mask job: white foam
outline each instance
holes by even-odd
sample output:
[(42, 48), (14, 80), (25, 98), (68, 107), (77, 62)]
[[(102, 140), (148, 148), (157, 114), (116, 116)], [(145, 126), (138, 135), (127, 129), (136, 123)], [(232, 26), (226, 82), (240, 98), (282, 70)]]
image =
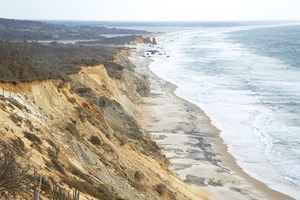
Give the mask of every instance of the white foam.
[[(164, 49), (170, 57), (168, 58), (160, 56), (154, 57), (155, 62), (149, 66), (158, 76), (177, 85), (176, 94), (201, 107), (211, 119), (213, 124), (221, 130), (221, 136), (229, 147), (229, 152), (237, 159), (237, 163), (251, 176), (265, 183), (271, 188), (296, 198), (300, 197), (299, 188), (287, 181), (299, 184), (300, 178), (300, 157), (299, 148), (290, 154), (281, 155), (278, 143), (279, 137), (274, 133), (289, 133), (289, 137), (295, 138), (299, 136), (300, 128), (296, 126), (293, 135), (290, 129), (278, 123), (278, 109), (271, 105), (269, 101), (276, 101), (273, 94), (275, 90), (285, 91), (284, 95), (288, 94), (299, 100), (300, 88), (299, 72), (291, 73), (281, 61), (274, 59), (253, 54), (241, 45), (228, 42), (225, 33), (234, 30), (229, 28), (215, 31), (202, 31), (185, 33), (178, 37), (170, 38), (162, 43)], [(293, 155), (298, 155), (298, 158), (293, 158)], [(262, 91), (256, 90), (258, 86)]]

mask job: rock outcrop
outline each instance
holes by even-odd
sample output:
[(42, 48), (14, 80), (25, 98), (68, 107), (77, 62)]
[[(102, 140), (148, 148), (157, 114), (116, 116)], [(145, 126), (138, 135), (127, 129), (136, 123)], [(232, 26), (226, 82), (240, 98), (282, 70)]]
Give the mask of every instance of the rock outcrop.
[(136, 36), (134, 42), (133, 40), (132, 44), (143, 43), (148, 44), (152, 44), (156, 45), (157, 43), (155, 38), (153, 36), (152, 42), (150, 37), (143, 38), (142, 36)]
[(157, 44), (156, 39), (157, 38), (153, 37), (152, 42), (155, 46)]

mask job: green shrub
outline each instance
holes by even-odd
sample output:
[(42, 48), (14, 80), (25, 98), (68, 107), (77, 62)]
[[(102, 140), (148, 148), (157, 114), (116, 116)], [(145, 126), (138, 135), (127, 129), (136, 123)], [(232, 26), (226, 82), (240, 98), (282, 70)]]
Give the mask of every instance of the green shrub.
[(56, 154), (60, 153), (59, 152), (59, 149), (52, 140), (48, 139), (47, 138), (47, 142), (56, 150)]
[(24, 135), (25, 137), (31, 141), (35, 143), (41, 144), (42, 142), (40, 138), (34, 134), (30, 133), (31, 132), (26, 132), (25, 130)]
[(76, 120), (75, 120), (71, 118), (71, 120), (70, 118), (71, 122), (75, 125), (77, 124)]
[(15, 114), (12, 114), (11, 113), (10, 118), (15, 124), (20, 125), (22, 123), (23, 119), (23, 118), (14, 113)]
[(83, 107), (73, 107), (77, 110), (79, 118), (81, 122), (84, 122), (86, 118), (85, 111)]
[(57, 148), (55, 144), (52, 140), (48, 139), (47, 140), (47, 141), (50, 145), (56, 149)]
[(120, 132), (116, 132), (115, 134), (114, 132), (114, 135), (119, 142), (121, 146), (125, 145), (126, 144), (128, 140), (127, 140), (126, 136), (125, 136), (121, 133)]
[(80, 135), (78, 130), (75, 125), (71, 123), (67, 123), (66, 130), (70, 132), (73, 136), (79, 136)]
[(82, 172), (77, 168), (75, 166), (71, 165), (69, 169), (70, 172), (74, 175), (88, 182), (88, 183), (92, 183), (92, 181), (87, 174), (86, 174)]
[(65, 180), (65, 181), (69, 186), (78, 190), (84, 193), (87, 193), (92, 196), (102, 200), (109, 200), (116, 199), (116, 196), (111, 192), (102, 184), (95, 186), (90, 183), (73, 178), (72, 180), (66, 179)]
[[(49, 184), (50, 180), (46, 177), (43, 177), (41, 186), (41, 190), (47, 193), (47, 194), (51, 194), (52, 192), (52, 188), (50, 182)], [(37, 180), (40, 180), (40, 178), (39, 176)]]
[(58, 153), (53, 151), (49, 148), (47, 149), (48, 155), (49, 155), (51, 159), (57, 159), (58, 157)]
[(35, 142), (31, 144), (30, 147), (35, 149), (40, 153), (42, 153), (42, 150), (38, 143), (35, 143)]
[(51, 162), (52, 162), (54, 168), (62, 174), (66, 174), (65, 173), (64, 169), (62, 165), (59, 161), (59, 160), (55, 158), (51, 158)]
[(134, 175), (135, 180), (140, 181), (143, 177), (143, 175), (138, 171), (136, 171)]
[(90, 141), (92, 144), (97, 145), (101, 145), (101, 140), (96, 136), (91, 136)]
[(166, 185), (161, 183), (161, 184), (156, 185), (156, 188), (155, 188), (157, 192), (161, 195), (162, 195), (163, 191), (166, 189)]
[(25, 151), (25, 145), (21, 138), (17, 137), (15, 139), (11, 139), (12, 143), (13, 143), (13, 147), (20, 151)]

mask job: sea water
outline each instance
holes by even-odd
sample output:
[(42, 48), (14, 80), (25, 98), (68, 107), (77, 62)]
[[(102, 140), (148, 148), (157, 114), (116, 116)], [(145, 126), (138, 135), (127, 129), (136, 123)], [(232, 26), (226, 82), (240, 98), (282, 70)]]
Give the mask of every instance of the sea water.
[(166, 39), (159, 44), (157, 48), (161, 54), (153, 56), (154, 62), (149, 66), (152, 71), (164, 79), (177, 85), (176, 94), (199, 106), (211, 119), (213, 124), (221, 130), (221, 135), (228, 147), (228, 151), (236, 158), (238, 164), (242, 167), (244, 171), (256, 179), (262, 181), (271, 188), (300, 200), (300, 26), (294, 25), (292, 26), (262, 27), (233, 27), (206, 29), (188, 32)]

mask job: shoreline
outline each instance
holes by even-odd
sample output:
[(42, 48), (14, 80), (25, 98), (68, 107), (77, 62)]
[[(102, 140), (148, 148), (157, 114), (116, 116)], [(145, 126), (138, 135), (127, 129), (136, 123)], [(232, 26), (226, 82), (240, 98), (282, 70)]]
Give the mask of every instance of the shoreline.
[[(271, 189), (263, 183), (256, 180), (244, 172), (237, 164), (232, 155), (228, 153), (226, 145), (220, 135), (220, 131), (212, 125), (208, 116), (197, 106), (175, 95), (176, 85), (171, 84), (156, 76), (148, 67), (152, 59), (142, 57), (144, 51), (150, 48), (146, 45), (142, 44), (137, 46), (136, 52), (133, 51), (130, 59), (137, 67), (136, 72), (147, 75), (151, 84), (151, 95), (144, 98), (145, 104), (142, 106), (144, 111), (143, 116), (144, 128), (150, 132), (153, 138), (158, 144), (164, 148), (164, 152), (172, 164), (171, 168), (182, 180), (196, 188), (205, 189), (212, 194), (213, 199), (286, 199), (294, 199), (286, 195)], [(166, 34), (160, 37), (168, 37)], [(168, 33), (173, 35), (174, 33)]]

